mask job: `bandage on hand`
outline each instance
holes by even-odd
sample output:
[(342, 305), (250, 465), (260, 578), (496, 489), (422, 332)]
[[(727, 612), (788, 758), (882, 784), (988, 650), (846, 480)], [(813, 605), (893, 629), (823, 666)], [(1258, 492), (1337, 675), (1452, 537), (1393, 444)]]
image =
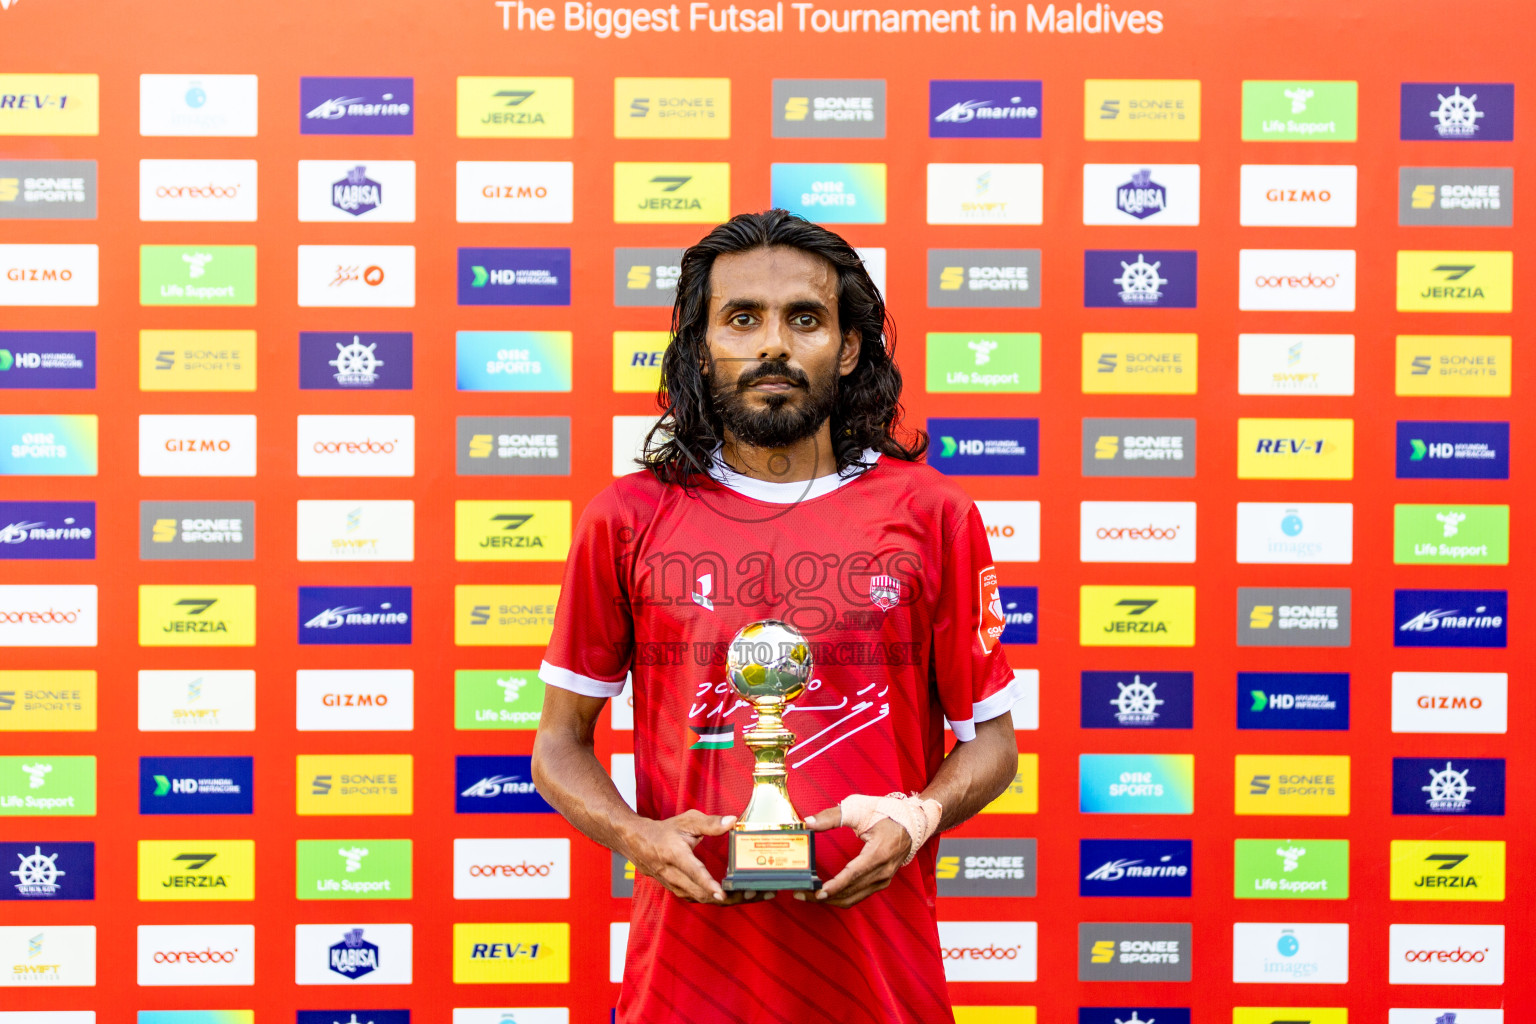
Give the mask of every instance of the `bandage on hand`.
[(840, 804), (843, 825), (852, 829), (857, 836), (867, 841), (869, 832), (880, 820), (888, 818), (903, 828), (909, 834), (911, 845), (902, 865), (910, 863), (923, 845), (937, 830), (943, 806), (933, 799), (917, 799), (915, 794), (910, 795), (895, 792), (882, 797), (859, 794), (849, 795)]

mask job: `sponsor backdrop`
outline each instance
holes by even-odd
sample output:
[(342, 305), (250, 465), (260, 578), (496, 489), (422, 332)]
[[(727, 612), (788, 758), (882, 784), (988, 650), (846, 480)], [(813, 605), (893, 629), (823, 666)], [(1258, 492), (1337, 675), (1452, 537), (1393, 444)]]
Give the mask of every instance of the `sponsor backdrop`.
[[(1532, 821), (1530, 680), (1529, 452), (1532, 427), (1513, 171), (1532, 144), (1528, 4), (1029, 3), (853, 9), (831, 2), (625, 6), (529, 0), (382, 1), (316, 14), (291, 0), (243, 6), (0, 0), (0, 576), (0, 1024), (599, 1024), (615, 1003), (633, 869), (568, 829), (531, 785), (528, 756), (545, 694), (536, 675), (576, 515), (629, 461), (650, 418), (681, 249), (731, 212), (783, 205), (834, 226), (859, 247), (895, 312), (909, 418), (933, 433), (930, 460), (978, 499), (998, 563), (1009, 657), (1031, 697), (1014, 712), (1022, 752), (1014, 785), (939, 847), (939, 932), (960, 1021), (1108, 1024), (1493, 1024), (1536, 997), (1520, 956), (1531, 948)], [(597, 749), (624, 793), (634, 790), (630, 705), (620, 698), (600, 723)]]

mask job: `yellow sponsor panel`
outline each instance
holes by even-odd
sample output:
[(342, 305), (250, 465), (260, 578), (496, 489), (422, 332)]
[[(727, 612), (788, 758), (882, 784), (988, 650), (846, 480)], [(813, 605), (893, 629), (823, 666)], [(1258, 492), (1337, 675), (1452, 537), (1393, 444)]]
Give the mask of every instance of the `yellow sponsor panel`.
[(1086, 394), (1196, 394), (1198, 381), (1197, 334), (1084, 333), (1082, 337), (1082, 391)]
[(614, 167), (614, 222), (619, 223), (720, 223), (730, 217), (730, 163), (705, 163), (615, 162)]
[(139, 585), (139, 645), (144, 646), (254, 646), (256, 629), (256, 589), (254, 585), (214, 585), (179, 584), (175, 585)]
[(529, 77), (461, 76), (457, 78), (457, 136), (463, 138), (572, 138), (574, 133), (574, 98), (573, 79), (569, 77)]
[(1390, 849), (1390, 899), (1418, 901), (1504, 901), (1506, 889), (1506, 845), (1504, 841), (1449, 840), (1393, 840)]
[(730, 135), (730, 78), (615, 78), (614, 137), (620, 139), (728, 139)]
[(189, 838), (184, 840), (139, 840), (138, 845), (138, 898), (142, 901), (246, 901), (254, 899), (255, 843), (251, 840), (214, 840)]
[(98, 691), (95, 670), (0, 670), (0, 732), (19, 731), (95, 731), (97, 727)]
[(551, 923), (455, 923), (453, 927), (453, 982), (461, 984), (568, 983), (570, 973), (570, 925), (563, 922)]
[(296, 814), (301, 815), (408, 815), (412, 814), (413, 774), (413, 755), (298, 755), (296, 759)]
[(1337, 1007), (1233, 1007), (1233, 1024), (1303, 1024), (1348, 1024), (1348, 1008)]
[(256, 332), (248, 330), (140, 330), (139, 382), (141, 391), (256, 391)]
[(1080, 644), (1084, 646), (1193, 646), (1195, 641), (1195, 588), (1191, 586), (1113, 586), (1085, 585), (1080, 588)]
[(95, 136), (99, 134), (99, 77), (95, 74), (0, 74), (0, 136)]
[(1274, 419), (1240, 418), (1238, 422), (1238, 479), (1351, 479), (1353, 475), (1353, 443), (1354, 423), (1352, 419)]
[(572, 528), (572, 503), (565, 500), (460, 500), (455, 503), (455, 558), (459, 561), (564, 561), (569, 553)]
[(1038, 812), (1039, 766), (1039, 755), (1034, 753), (1022, 753), (1017, 755), (1017, 771), (1014, 779), (1004, 792), (981, 810), (981, 814), (1034, 814)]
[(1350, 814), (1350, 760), (1349, 756), (1253, 755), (1236, 755), (1234, 789), (1236, 815), (1298, 815), (1343, 816)]
[(1513, 257), (1510, 251), (1437, 251), (1401, 250), (1397, 252), (1396, 307), (1398, 311), (1451, 312), (1511, 312), (1513, 298)]
[(1506, 336), (1400, 335), (1396, 338), (1395, 393), (1400, 396), (1467, 396), (1508, 397), (1511, 393), (1512, 369), (1512, 338)]
[(661, 378), (662, 358), (670, 338), (668, 331), (615, 331), (613, 335), (613, 390), (618, 393), (657, 393)]
[(955, 1024), (1036, 1024), (1036, 1006), (953, 1006)]
[(555, 611), (560, 591), (560, 585), (456, 585), (455, 590), (455, 644), (462, 646), (499, 645), (545, 646), (551, 638)]
[(1088, 140), (1157, 140), (1196, 141), (1200, 138), (1201, 84), (1199, 80), (1090, 79), (1085, 82), (1084, 123), (1084, 138)]

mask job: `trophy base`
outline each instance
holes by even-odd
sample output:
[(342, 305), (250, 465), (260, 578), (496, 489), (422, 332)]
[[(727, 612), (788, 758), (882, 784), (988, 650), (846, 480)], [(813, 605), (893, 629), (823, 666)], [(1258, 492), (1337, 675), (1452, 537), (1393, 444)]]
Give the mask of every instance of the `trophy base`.
[(788, 830), (734, 831), (729, 834), (729, 866), (721, 887), (726, 891), (817, 890), (823, 885), (815, 872), (813, 833), (805, 829)]

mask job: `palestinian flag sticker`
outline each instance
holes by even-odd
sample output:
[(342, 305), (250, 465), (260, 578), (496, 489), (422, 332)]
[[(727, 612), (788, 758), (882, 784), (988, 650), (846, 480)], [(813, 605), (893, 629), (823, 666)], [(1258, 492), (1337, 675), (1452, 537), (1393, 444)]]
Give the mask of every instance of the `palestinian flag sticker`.
[(728, 749), (734, 747), (735, 737), (735, 724), (730, 724), (707, 726), (688, 726), (699, 738), (687, 749), (694, 750)]

